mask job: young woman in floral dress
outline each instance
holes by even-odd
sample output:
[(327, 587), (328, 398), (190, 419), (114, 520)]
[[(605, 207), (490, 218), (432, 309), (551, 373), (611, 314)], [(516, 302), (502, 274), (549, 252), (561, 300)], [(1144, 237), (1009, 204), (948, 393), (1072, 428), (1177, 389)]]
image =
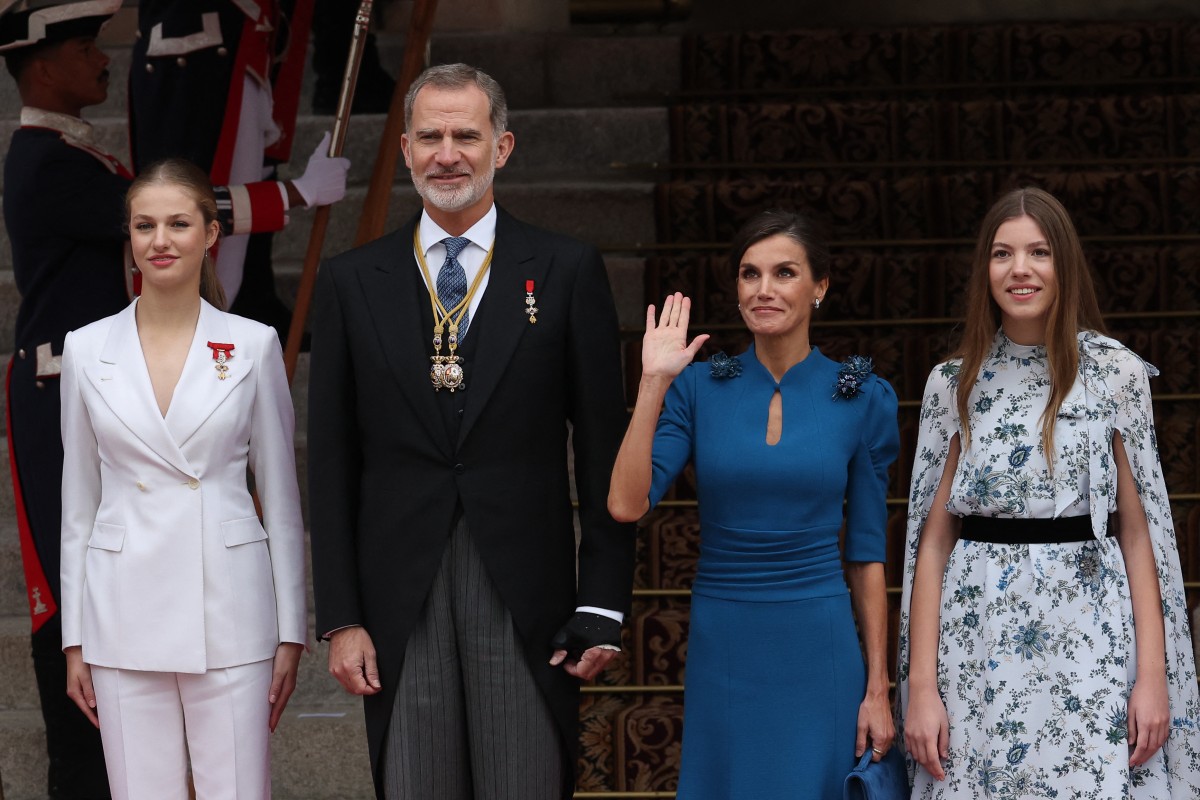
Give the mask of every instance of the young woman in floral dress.
[(1021, 189), (1003, 196), (985, 217), (975, 253), (963, 338), (957, 356), (933, 369), (925, 389), (910, 500), (898, 681), (901, 723), (914, 774), (913, 798), (1036, 798), (1181, 800), (1200, 797), (1200, 706), (1176, 542), (1155, 441), (1148, 379), (1158, 372), (1126, 347), (1105, 335), (1092, 283), (1075, 230), (1062, 204), (1040, 189)]

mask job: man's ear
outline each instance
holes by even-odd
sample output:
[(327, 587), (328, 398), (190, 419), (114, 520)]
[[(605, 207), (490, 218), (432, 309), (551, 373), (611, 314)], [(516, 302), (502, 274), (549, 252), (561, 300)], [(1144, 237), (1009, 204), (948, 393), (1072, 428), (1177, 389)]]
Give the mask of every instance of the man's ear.
[(401, 134), (401, 147), (406, 166), (411, 170), (412, 168), (412, 162), (410, 150), (410, 142), (407, 133)]
[(22, 82), (31, 88), (40, 88), (54, 85), (56, 73), (52, 59), (46, 58), (44, 54), (38, 54), (31, 58), (22, 72)]
[(496, 149), (496, 153), (495, 168), (499, 169), (503, 167), (512, 153), (515, 145), (515, 139), (512, 131), (506, 131), (498, 138)]

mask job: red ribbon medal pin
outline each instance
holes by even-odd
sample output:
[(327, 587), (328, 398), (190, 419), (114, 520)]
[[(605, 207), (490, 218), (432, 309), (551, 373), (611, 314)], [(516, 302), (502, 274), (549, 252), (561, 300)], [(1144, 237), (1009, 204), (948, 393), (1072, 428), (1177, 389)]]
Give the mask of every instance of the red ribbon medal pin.
[(526, 296), (525, 301), (526, 307), (525, 312), (529, 317), (530, 324), (536, 324), (537, 320), (536, 316), (538, 309), (536, 306), (536, 299), (534, 295), (534, 281), (531, 279), (526, 279)]
[(234, 344), (220, 343), (210, 341), (206, 344), (212, 351), (215, 367), (218, 374), (218, 379), (223, 380), (227, 380), (229, 368), (226, 363), (232, 357), (232, 352), (235, 348)]

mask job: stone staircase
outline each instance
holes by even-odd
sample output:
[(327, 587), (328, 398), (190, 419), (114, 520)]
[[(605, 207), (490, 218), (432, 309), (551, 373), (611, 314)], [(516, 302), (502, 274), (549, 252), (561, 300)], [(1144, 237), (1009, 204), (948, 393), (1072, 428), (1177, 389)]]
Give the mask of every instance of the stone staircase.
[[(439, 35), (432, 44), (433, 63), (467, 61), (495, 75), (508, 93), (517, 150), (497, 179), (497, 200), (518, 218), (590, 241), (603, 248), (623, 326), (636, 328), (642, 319), (642, 247), (655, 239), (652, 181), (613, 164), (647, 164), (665, 161), (668, 152), (666, 94), (679, 88), (679, 39), (670, 36), (550, 35)], [(273, 740), (274, 797), (284, 800), (316, 800), (372, 797), (360, 702), (344, 694), (325, 669), (326, 650), (322, 644), (304, 656), (296, 692)], [(8, 461), (0, 458), (0, 760), (1, 796), (9, 800), (44, 799), (46, 762), (42, 725), (29, 653), (29, 632)], [(384, 117), (367, 115), (352, 119), (346, 154), (353, 162), (347, 199), (333, 209), (324, 253), (335, 254), (351, 246)], [(128, 45), (109, 45), (112, 93), (106, 103), (85, 112), (107, 150), (127, 160), (125, 93), (130, 56)], [(294, 211), (290, 227), (275, 237), (274, 264), (279, 295), (291, 304), (308, 240), (310, 213)], [(0, 224), (0, 353), (10, 353), (18, 299), (12, 276), (11, 251), (7, 235)], [(308, 373), (306, 356), (302, 356), (293, 391), (297, 414), (296, 448), (302, 488), (305, 484)], [(303, 100), (294, 157), (300, 166), (333, 119), (310, 115)], [(21, 106), (12, 81), (5, 75), (0, 81), (0, 154), (4, 155)], [(390, 222), (397, 226), (420, 206), (402, 165), (392, 197)], [(401, 40), (385, 35), (379, 41), (383, 63), (394, 75), (401, 59)]]

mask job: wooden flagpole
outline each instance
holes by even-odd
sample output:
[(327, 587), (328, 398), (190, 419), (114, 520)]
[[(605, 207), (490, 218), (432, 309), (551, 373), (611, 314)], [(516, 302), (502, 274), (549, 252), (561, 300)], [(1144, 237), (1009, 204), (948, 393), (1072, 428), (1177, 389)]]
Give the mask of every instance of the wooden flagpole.
[[(316, 208), (284, 354), (285, 369), (289, 383), (293, 380), (300, 350), (301, 341), (306, 323), (329, 220), (330, 206), (321, 206)], [(362, 0), (356, 16), (350, 49), (342, 84), (329, 150), (329, 157), (340, 157), (344, 149), (353, 99), (371, 17), (373, 0)]]

